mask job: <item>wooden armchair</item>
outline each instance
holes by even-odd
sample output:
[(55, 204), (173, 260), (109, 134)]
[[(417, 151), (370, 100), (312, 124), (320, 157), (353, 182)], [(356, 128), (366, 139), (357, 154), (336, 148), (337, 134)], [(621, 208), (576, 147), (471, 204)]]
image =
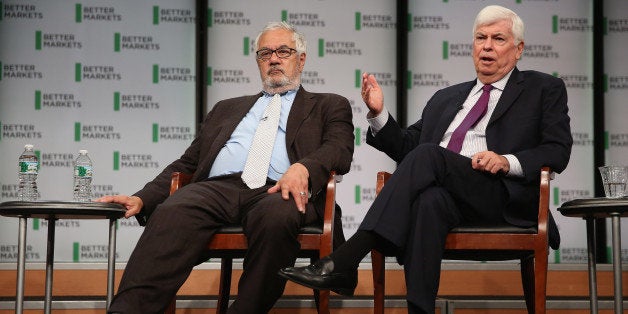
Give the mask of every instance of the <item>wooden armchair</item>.
[[(506, 260), (521, 259), (521, 274), (524, 293), (528, 313), (542, 314), (546, 313), (546, 287), (549, 249), (548, 249), (549, 185), (551, 175), (549, 167), (543, 167), (541, 171), (538, 225), (530, 228), (525, 228), (508, 225), (492, 226), (464, 225), (453, 229), (449, 234), (446, 240), (445, 259), (485, 261), (492, 260)], [(373, 249), (372, 254), (373, 277), (374, 285), (374, 314), (384, 314), (385, 272), (385, 266), (384, 255)], [(392, 174), (380, 171), (377, 175), (376, 193), (380, 192), (385, 182)]]
[[(247, 240), (240, 225), (230, 225), (220, 228), (207, 245), (208, 257), (221, 258), (221, 268), (218, 299), (215, 313), (221, 314), (226, 313), (229, 303), (233, 258), (243, 258), (247, 248)], [(332, 171), (327, 184), (324, 216), (322, 225), (312, 225), (301, 228), (298, 239), (301, 246), (300, 257), (309, 257), (312, 263), (322, 257), (329, 255), (333, 249), (333, 230), (336, 204), (335, 199), (336, 183), (341, 181), (342, 176), (337, 175)], [(319, 291), (314, 289), (314, 294), (319, 314), (329, 314), (329, 290)], [(171, 178), (170, 194), (191, 181), (191, 175), (178, 172), (174, 172)], [(169, 314), (175, 314), (176, 305), (174, 299), (164, 313)]]

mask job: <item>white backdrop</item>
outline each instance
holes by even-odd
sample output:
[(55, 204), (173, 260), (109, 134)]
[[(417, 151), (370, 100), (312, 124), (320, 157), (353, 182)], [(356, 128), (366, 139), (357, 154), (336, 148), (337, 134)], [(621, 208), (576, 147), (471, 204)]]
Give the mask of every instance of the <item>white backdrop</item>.
[[(94, 164), (94, 196), (117, 193), (132, 194), (170, 162), (179, 156), (191, 141), (195, 131), (195, 67), (195, 19), (194, 0), (172, 2), (167, 0), (109, 1), (43, 1), (0, 1), (0, 62), (2, 71), (0, 76), (0, 158), (5, 166), (0, 168), (1, 201), (15, 200), (17, 188), (17, 159), (26, 143), (34, 144), (41, 163), (38, 185), (42, 200), (72, 200), (72, 162), (80, 149), (87, 149)], [(78, 262), (107, 261), (107, 220), (61, 220), (57, 223), (55, 261)], [(28, 219), (27, 261), (44, 261), (46, 256), (46, 220)], [(17, 258), (17, 219), (2, 217), (0, 221), (0, 262), (15, 262)], [(133, 218), (118, 221), (117, 258), (126, 261), (142, 230)]]
[[(395, 114), (395, 88), (396, 84), (395, 57), (395, 22), (396, 18), (394, 1), (382, 1), (372, 0), (356, 2), (318, 1), (314, 7), (309, 0), (291, 1), (266, 1), (264, 6), (251, 8), (250, 1), (242, 0), (227, 1), (210, 1), (212, 17), (208, 34), (208, 65), (210, 69), (210, 77), (208, 89), (208, 104), (210, 108), (219, 100), (244, 94), (253, 94), (261, 91), (261, 81), (255, 60), (254, 41), (257, 34), (268, 22), (285, 20), (296, 26), (299, 31), (305, 34), (307, 43), (307, 54), (302, 83), (305, 89), (314, 92), (333, 92), (347, 97), (352, 105), (355, 130), (355, 149), (351, 171), (338, 186), (337, 199), (343, 211), (343, 228), (347, 237), (354, 233), (375, 195), (375, 181), (377, 169), (392, 171), (396, 165), (388, 157), (365, 144), (367, 126), (365, 106), (360, 97), (361, 73), (365, 72), (374, 73), (381, 82), (392, 113)], [(231, 20), (225, 17), (238, 17)]]
[[(1, 202), (16, 199), (17, 159), (26, 143), (34, 144), (42, 163), (38, 184), (44, 200), (71, 200), (72, 162), (79, 149), (88, 149), (94, 162), (96, 195), (135, 192), (182, 152), (194, 136), (194, 39), (195, 1), (139, 0), (131, 2), (107, 1), (0, 1), (0, 158), (6, 166), (0, 169)], [(255, 35), (268, 21), (287, 20), (305, 34), (309, 45), (302, 85), (310, 91), (339, 93), (350, 100), (354, 114), (356, 145), (352, 170), (338, 187), (338, 201), (343, 209), (343, 224), (346, 236), (353, 234), (374, 197), (375, 174), (379, 170), (394, 170), (394, 162), (365, 144), (366, 110), (359, 96), (361, 72), (374, 72), (383, 86), (388, 109), (395, 115), (396, 61), (396, 10), (394, 1), (365, 1), (309, 0), (280, 1), (210, 0), (208, 38), (208, 108), (220, 99), (259, 92), (261, 86), (253, 51)], [(568, 86), (570, 113), (575, 144), (569, 168), (552, 182), (552, 208), (562, 234), (562, 248), (553, 254), (555, 263), (586, 263), (586, 249), (584, 221), (563, 217), (554, 209), (570, 199), (593, 196), (592, 95), (592, 9), (590, 0), (514, 1), (494, 1), (515, 10), (526, 23), (526, 50), (518, 68), (540, 70), (563, 78)], [(407, 123), (415, 122), (423, 105), (437, 89), (475, 78), (470, 54), (473, 17), (487, 2), (479, 0), (415, 1), (409, 1), (409, 77)], [(627, 164), (628, 129), (623, 122), (628, 85), (628, 69), (622, 55), (628, 45), (628, 12), (625, 0), (605, 1), (607, 20), (606, 52), (607, 163)], [(106, 221), (63, 220), (58, 222), (56, 261), (91, 262), (106, 260)], [(0, 222), (0, 262), (15, 263), (17, 254), (17, 219), (1, 217)], [(45, 220), (29, 220), (27, 261), (45, 261)], [(142, 229), (132, 219), (119, 221), (117, 256), (120, 262), (127, 259)]]
[[(517, 66), (521, 70), (538, 70), (563, 78), (568, 88), (568, 103), (572, 120), (571, 126), (575, 141), (569, 167), (552, 182), (552, 212), (558, 224), (562, 237), (560, 252), (554, 252), (552, 262), (586, 263), (586, 238), (582, 221), (564, 217), (554, 209), (564, 202), (576, 198), (593, 197), (593, 181), (591, 168), (593, 164), (592, 127), (592, 10), (590, 1), (559, 0), (555, 1), (516, 1), (493, 1), (516, 11), (526, 25), (524, 54)], [(408, 124), (417, 120), (424, 105), (435, 91), (445, 86), (475, 79), (475, 74), (471, 55), (472, 28), (475, 16), (487, 3), (483, 1), (410, 1), (412, 24), (409, 41), (409, 66), (413, 84), (409, 91)]]
[[(628, 125), (625, 120), (628, 115), (628, 65), (626, 61), (626, 51), (628, 47), (628, 2), (620, 0), (604, 1), (605, 11), (605, 38), (604, 42), (605, 78), (604, 86), (605, 96), (605, 119), (606, 133), (605, 137), (606, 157), (606, 164), (628, 165)], [(607, 252), (608, 260), (612, 261), (610, 246), (611, 236), (611, 222), (607, 219), (607, 233), (608, 237)], [(622, 230), (622, 243), (628, 243), (628, 233), (625, 227), (626, 223), (624, 220)], [(625, 264), (628, 259), (628, 248), (624, 244), (622, 251), (622, 260)]]

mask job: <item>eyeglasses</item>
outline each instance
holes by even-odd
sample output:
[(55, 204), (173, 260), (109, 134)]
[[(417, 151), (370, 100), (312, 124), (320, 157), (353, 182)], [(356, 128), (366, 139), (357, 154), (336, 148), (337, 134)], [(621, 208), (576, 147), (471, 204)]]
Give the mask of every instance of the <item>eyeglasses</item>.
[(261, 49), (257, 51), (256, 52), (257, 59), (264, 61), (265, 61), (269, 60), (272, 56), (273, 53), (276, 53), (277, 57), (284, 59), (288, 58), (295, 52), (297, 52), (297, 50), (292, 48), (284, 47), (280, 47), (280, 48), (272, 50), (267, 48)]

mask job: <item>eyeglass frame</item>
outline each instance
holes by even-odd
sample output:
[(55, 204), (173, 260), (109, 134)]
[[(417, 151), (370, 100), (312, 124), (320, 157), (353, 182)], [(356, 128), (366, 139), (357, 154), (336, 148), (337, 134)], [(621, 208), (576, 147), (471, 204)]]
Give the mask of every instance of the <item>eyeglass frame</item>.
[[(273, 54), (275, 54), (278, 58), (282, 59), (286, 59), (290, 57), (295, 53), (298, 53), (298, 50), (294, 48), (283, 46), (276, 49), (264, 48), (260, 49), (255, 52), (257, 60), (266, 61), (271, 59)], [(280, 50), (284, 50), (282, 49), (286, 49), (290, 51), (289, 55), (287, 55), (284, 57), (280, 56), (278, 52)], [(262, 58), (259, 54), (259, 53), (263, 51), (263, 52), (270, 51), (270, 53), (266, 59)]]

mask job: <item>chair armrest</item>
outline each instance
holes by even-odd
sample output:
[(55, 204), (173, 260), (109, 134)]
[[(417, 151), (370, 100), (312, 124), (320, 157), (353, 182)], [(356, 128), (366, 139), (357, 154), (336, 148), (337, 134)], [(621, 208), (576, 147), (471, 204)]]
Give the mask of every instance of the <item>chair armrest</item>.
[(388, 172), (384, 171), (381, 171), (377, 173), (376, 188), (376, 195), (378, 195), (386, 182), (390, 177), (392, 174)]
[(171, 195), (177, 190), (187, 184), (191, 182), (192, 176), (191, 174), (179, 172), (174, 172), (171, 174), (170, 195)]
[(323, 233), (321, 241), (320, 254), (322, 256), (326, 256), (332, 253), (333, 247), (334, 223), (335, 216), (336, 196), (336, 184), (339, 178), (342, 179), (341, 176), (336, 175), (335, 171), (331, 171), (328, 181), (326, 189), (326, 196), (323, 220)]
[(551, 172), (549, 167), (546, 166), (541, 168), (540, 183), (539, 199), (538, 214), (538, 234), (547, 234), (548, 229), (549, 209), (550, 180), (554, 177), (553, 172)]

